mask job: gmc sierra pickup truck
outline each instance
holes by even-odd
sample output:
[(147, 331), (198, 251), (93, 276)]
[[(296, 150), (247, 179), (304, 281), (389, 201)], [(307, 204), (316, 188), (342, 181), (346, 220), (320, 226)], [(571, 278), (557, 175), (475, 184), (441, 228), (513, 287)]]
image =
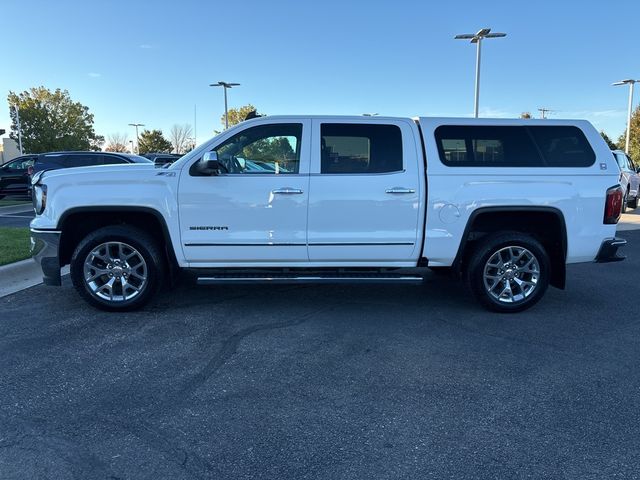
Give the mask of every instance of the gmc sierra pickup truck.
[(31, 223), (33, 257), (41, 264), (46, 285), (61, 285), (61, 267), (69, 263), (72, 282), (81, 296), (95, 307), (110, 310), (134, 309), (145, 305), (165, 282), (182, 270), (192, 271), (200, 284), (274, 282), (420, 282), (430, 269), (463, 279), (483, 306), (499, 312), (516, 312), (530, 307), (542, 297), (549, 284), (564, 289), (567, 263), (622, 260), (617, 251), (626, 241), (615, 237), (624, 194), (619, 184), (619, 169), (607, 145), (587, 121), (305, 116), (279, 116), (251, 119), (223, 132), (166, 168), (137, 164), (89, 167), (40, 172), (32, 179), (36, 217)]

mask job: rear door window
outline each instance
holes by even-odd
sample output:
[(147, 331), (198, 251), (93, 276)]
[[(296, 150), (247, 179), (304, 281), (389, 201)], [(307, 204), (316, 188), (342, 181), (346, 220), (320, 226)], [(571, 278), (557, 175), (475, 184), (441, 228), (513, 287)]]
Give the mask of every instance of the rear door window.
[(365, 174), (386, 173), (402, 171), (403, 167), (402, 137), (400, 127), (393, 125), (369, 124), (331, 124), (327, 123), (321, 125), (321, 174)]

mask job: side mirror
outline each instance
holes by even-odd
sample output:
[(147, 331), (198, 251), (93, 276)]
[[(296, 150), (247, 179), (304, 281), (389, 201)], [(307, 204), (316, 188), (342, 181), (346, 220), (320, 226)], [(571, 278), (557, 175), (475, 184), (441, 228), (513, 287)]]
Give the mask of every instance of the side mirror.
[(227, 168), (219, 161), (217, 156), (217, 152), (213, 151), (205, 152), (202, 158), (199, 162), (199, 168), (200, 172), (210, 175), (218, 175), (228, 172)]

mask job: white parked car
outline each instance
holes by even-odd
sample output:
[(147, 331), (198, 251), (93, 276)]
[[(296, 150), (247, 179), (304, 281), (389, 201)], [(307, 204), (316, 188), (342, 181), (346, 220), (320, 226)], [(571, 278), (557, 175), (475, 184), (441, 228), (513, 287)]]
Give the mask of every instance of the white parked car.
[(180, 269), (190, 270), (202, 284), (274, 282), (420, 282), (428, 269), (448, 269), (466, 282), (477, 299), (488, 309), (510, 313), (530, 307), (542, 297), (549, 284), (564, 289), (567, 263), (623, 260), (616, 252), (626, 241), (615, 237), (623, 196), (617, 164), (597, 130), (587, 121), (307, 116), (282, 116), (251, 119), (229, 129), (162, 170), (129, 165), (76, 168), (40, 173), (33, 178), (36, 218), (30, 223), (34, 256), (43, 268), (45, 284), (61, 285), (60, 266), (70, 264), (72, 282), (82, 297), (96, 307), (111, 310), (137, 309), (150, 300), (161, 284)]
[(623, 189), (624, 195), (624, 200), (622, 209), (623, 213), (626, 211), (627, 207), (637, 208), (640, 192), (640, 170), (633, 160), (623, 151), (614, 149), (613, 154), (620, 169), (620, 183)]

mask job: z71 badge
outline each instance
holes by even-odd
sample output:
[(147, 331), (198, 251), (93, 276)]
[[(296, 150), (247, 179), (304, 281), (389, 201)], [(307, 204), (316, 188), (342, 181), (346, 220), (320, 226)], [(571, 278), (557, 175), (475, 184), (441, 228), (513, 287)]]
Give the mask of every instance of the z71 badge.
[(192, 230), (196, 230), (215, 231), (226, 231), (229, 229), (228, 226), (190, 226), (189, 229)]

